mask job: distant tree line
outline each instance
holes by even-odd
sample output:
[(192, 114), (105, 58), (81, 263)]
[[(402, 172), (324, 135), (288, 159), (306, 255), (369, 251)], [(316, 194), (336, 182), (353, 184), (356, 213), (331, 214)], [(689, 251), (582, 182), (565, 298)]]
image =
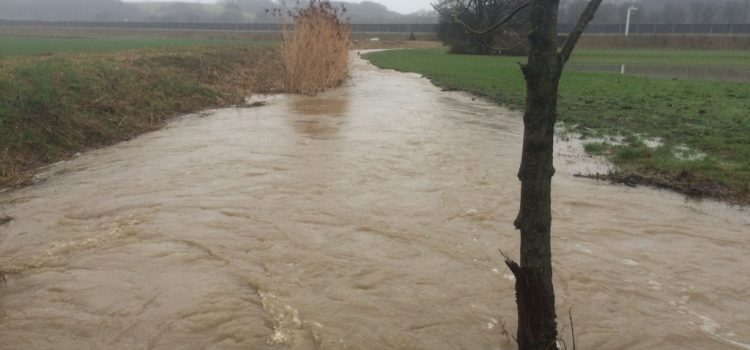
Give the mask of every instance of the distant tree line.
[[(595, 17), (591, 23), (596, 24), (625, 24), (627, 8), (634, 6), (639, 9), (632, 14), (631, 22), (635, 24), (750, 24), (750, 0), (619, 0), (605, 1), (600, 7)], [(589, 0), (563, 0), (561, 4), (558, 21), (562, 23), (574, 23), (587, 4)]]
[[(521, 6), (527, 5), (527, 0), (436, 0), (431, 4), (438, 14), (437, 36), (450, 48), (452, 53), (475, 54), (500, 54), (525, 55), (527, 49), (525, 37), (528, 30), (525, 26), (529, 18), (528, 7), (515, 14), (510, 22), (501, 27), (493, 28), (492, 24), (506, 17)], [(605, 0), (600, 6), (591, 24), (625, 24), (628, 8), (636, 7), (637, 11), (632, 14), (631, 24), (750, 24), (750, 0)], [(561, 0), (558, 15), (558, 24), (574, 24), (591, 0)]]
[[(107, 21), (111, 22), (132, 21), (173, 22), (224, 22), (241, 23), (252, 22), (261, 23), (276, 22), (265, 13), (265, 9), (291, 7), (296, 5), (296, 0), (219, 0), (217, 4), (203, 4), (192, 2), (127, 3), (120, 0), (0, 0), (0, 19), (9, 20), (76, 21)], [(632, 15), (633, 24), (750, 24), (750, 0), (605, 0), (592, 23), (597, 24), (624, 24), (627, 7), (636, 6), (639, 10)], [(433, 23), (451, 21), (452, 10), (458, 2), (464, 4), (461, 11), (469, 7), (483, 14), (473, 20), (468, 17), (469, 24), (479, 26), (502, 14), (519, 1), (513, 0), (435, 0), (434, 5), (444, 10), (441, 14), (431, 9), (408, 14), (401, 14), (389, 10), (383, 5), (368, 0), (361, 3), (337, 2), (333, 3), (345, 6), (352, 23)], [(573, 23), (586, 5), (587, 0), (562, 0), (557, 20), (561, 23)]]
[(89, 20), (104, 21), (115, 20), (140, 19), (144, 17), (144, 13), (137, 6), (116, 0), (1, 0), (0, 5), (0, 19), (13, 20), (57, 20), (62, 21)]
[[(279, 8), (290, 8), (296, 6), (297, 2), (293, 0), (220, 0), (215, 4), (204, 4), (192, 2), (127, 3), (120, 0), (0, 0), (0, 19), (5, 20), (75, 21), (102, 21), (119, 22), (126, 21), (175, 22), (190, 22), (194, 23), (215, 22), (245, 23), (250, 22), (262, 23), (277, 22), (274, 18), (266, 13), (266, 9)], [(388, 10), (385, 6), (374, 2), (366, 1), (360, 3), (332, 2), (336, 5), (343, 5), (347, 10), (347, 14), (353, 23), (436, 23), (435, 11), (421, 11), (410, 14), (402, 14)]]

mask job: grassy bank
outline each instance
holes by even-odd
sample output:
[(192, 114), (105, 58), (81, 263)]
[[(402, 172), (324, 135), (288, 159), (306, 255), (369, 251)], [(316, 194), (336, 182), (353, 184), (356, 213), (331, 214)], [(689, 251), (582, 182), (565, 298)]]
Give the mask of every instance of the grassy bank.
[(220, 40), (269, 41), (279, 42), (281, 38), (280, 32), (264, 32), (204, 30), (141, 28), (114, 28), (58, 27), (30, 26), (6, 26), (0, 25), (0, 37), (24, 37), (69, 38), (153, 38), (158, 39), (171, 38), (175, 39)]
[(69, 157), (79, 151), (131, 138), (140, 133), (158, 128), (170, 117), (199, 110), (242, 103), (249, 91), (263, 92), (279, 89), (278, 50), (274, 48), (224, 45), (219, 47), (203, 47), (137, 50), (103, 54), (55, 54), (47, 56), (20, 56), (0, 59), (0, 188), (23, 183), (35, 167)]
[(690, 66), (713, 67), (741, 67), (750, 69), (750, 55), (749, 51), (735, 50), (709, 51), (705, 50), (686, 50), (620, 49), (578, 49), (571, 60), (570, 64), (614, 64), (660, 66)]
[(247, 45), (252, 46), (268, 45), (268, 42), (260, 41), (243, 41), (187, 38), (161, 38), (127, 37), (42, 37), (5, 36), (0, 38), (0, 58), (23, 55), (33, 55), (59, 53), (79, 53), (92, 52), (97, 53), (114, 52), (126, 50), (149, 48), (171, 48), (205, 46)]
[[(609, 74), (567, 71), (561, 81), (559, 119), (574, 130), (591, 139), (586, 151), (607, 156), (617, 166), (618, 172), (612, 176), (626, 182), (647, 183), (696, 195), (713, 197), (750, 204), (750, 106), (750, 84), (708, 81), (665, 80)], [(449, 55), (440, 49), (373, 52), (365, 56), (380, 67), (420, 73), (431, 79), (437, 86), (468, 91), (486, 97), (515, 109), (523, 109), (525, 85), (517, 63), (522, 58)], [(631, 64), (676, 61), (739, 65), (750, 62), (747, 53), (718, 54), (674, 51), (653, 51), (630, 55)], [(579, 51), (571, 63), (599, 61), (605, 51)], [(619, 142), (602, 142), (595, 139), (606, 135), (618, 137)], [(613, 52), (607, 59), (614, 60), (621, 53)]]

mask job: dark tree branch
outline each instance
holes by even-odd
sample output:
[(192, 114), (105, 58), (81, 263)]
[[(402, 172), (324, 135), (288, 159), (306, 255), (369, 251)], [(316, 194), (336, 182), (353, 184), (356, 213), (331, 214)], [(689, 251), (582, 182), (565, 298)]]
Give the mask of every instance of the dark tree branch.
[[(483, 30), (479, 30), (472, 28), (467, 24), (460, 19), (455, 9), (453, 18), (454, 22), (459, 24), (466, 30), (475, 34), (483, 36), (495, 30), (501, 26), (505, 24), (511, 20), (521, 11), (526, 8), (530, 5), (529, 0), (520, 5), (515, 9), (507, 16), (503, 19)], [(598, 1), (601, 2), (601, 0)]]
[(569, 59), (571, 54), (577, 43), (577, 42), (588, 24), (593, 18), (595, 13), (602, 2), (602, 0), (591, 0), (581, 15), (576, 25), (566, 41), (560, 53), (560, 59), (562, 67)]
[[(438, 4), (434, 3), (431, 3), (432, 8), (439, 14), (444, 16), (448, 16), (452, 17), (454, 15), (450, 12), (448, 12), (439, 7)], [(463, 15), (468, 12), (469, 8), (464, 6), (463, 12), (460, 14)]]
[(493, 46), (491, 43), (490, 44), (487, 40), (486, 35), (480, 35), (480, 39), (483, 45), (491, 50), (495, 51), (496, 52), (500, 52), (504, 49)]
[(516, 49), (517, 49), (517, 45), (516, 47), (510, 46), (501, 47), (495, 46), (488, 42), (487, 39), (486, 35), (481, 35), (480, 38), (484, 46), (498, 53), (502, 53), (502, 52), (511, 50)]
[(576, 346), (575, 333), (573, 321), (572, 312), (572, 306), (569, 310), (569, 316), (571, 327), (572, 342), (573, 346), (573, 350), (576, 350)]
[(446, 11), (445, 13), (441, 8), (439, 8), (437, 4), (431, 3), (431, 6), (438, 14), (443, 15), (447, 15)]

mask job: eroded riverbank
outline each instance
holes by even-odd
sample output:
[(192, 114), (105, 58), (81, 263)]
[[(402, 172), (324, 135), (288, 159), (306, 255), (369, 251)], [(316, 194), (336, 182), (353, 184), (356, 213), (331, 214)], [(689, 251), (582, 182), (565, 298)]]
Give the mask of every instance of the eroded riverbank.
[[(70, 158), (80, 152), (113, 144), (162, 127), (173, 117), (210, 108), (234, 106), (242, 103), (249, 91), (258, 92), (281, 91), (279, 77), (281, 68), (278, 50), (260, 43), (230, 46), (217, 41), (213, 47), (159, 48), (120, 51), (111, 53), (79, 53), (49, 52), (42, 55), (27, 55), (0, 57), (0, 188), (24, 186), (39, 167)], [(119, 44), (148, 45), (148, 41), (122, 39)], [(34, 48), (16, 37), (9, 41), (22, 48)], [(187, 45), (178, 41), (172, 42), (165, 39), (154, 43)], [(80, 39), (95, 47), (104, 43)]]
[[(0, 194), (0, 209), (15, 219), (0, 228), (0, 268), (10, 272), (7, 285), (0, 289), (0, 343), (11, 348), (94, 348), (351, 349), (374, 348), (425, 349), (513, 349), (511, 339), (500, 330), (515, 331), (514, 287), (496, 249), (516, 255), (518, 236), (512, 225), (517, 210), (521, 125), (518, 115), (461, 93), (444, 92), (415, 75), (378, 70), (358, 59), (351, 84), (314, 97), (281, 97), (260, 108), (218, 110), (172, 122), (169, 127), (46, 169), (35, 186)], [(572, 307), (580, 348), (637, 349), (750, 349), (750, 281), (741, 277), (750, 262), (747, 252), (750, 219), (747, 212), (712, 202), (686, 202), (681, 195), (641, 188), (631, 188), (575, 178), (574, 173), (593, 172), (606, 165), (581, 160), (573, 144), (559, 143), (554, 184), (554, 265), (560, 315)], [(562, 334), (568, 334), (567, 322), (561, 319)]]

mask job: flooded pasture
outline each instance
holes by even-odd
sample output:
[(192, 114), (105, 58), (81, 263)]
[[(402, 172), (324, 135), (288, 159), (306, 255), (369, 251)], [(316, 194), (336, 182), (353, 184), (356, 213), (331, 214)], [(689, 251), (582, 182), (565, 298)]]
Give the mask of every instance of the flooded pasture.
[(655, 78), (666, 79), (705, 80), (710, 80), (740, 82), (750, 82), (750, 67), (699, 66), (663, 65), (638, 65), (616, 64), (570, 64), (566, 68), (576, 71), (608, 73), (649, 77)]
[[(521, 123), (519, 115), (462, 93), (442, 91), (416, 75), (380, 70), (358, 59), (351, 84), (314, 97), (287, 96), (270, 99), (267, 106), (218, 110), (177, 120), (165, 129), (46, 168), (33, 187), (0, 193), (0, 210), (14, 219), (0, 227), (0, 269), (9, 272), (6, 285), (0, 289), (0, 345), (13, 349), (512, 349), (516, 324), (512, 275), (503, 265), (498, 249), (517, 257), (518, 235), (512, 224), (518, 208)], [(643, 188), (628, 188), (573, 177), (574, 173), (600, 171), (606, 164), (581, 156), (580, 144), (558, 142), (554, 183), (553, 251), (561, 333), (569, 339), (568, 309), (572, 308), (578, 346), (583, 349), (750, 349), (750, 280), (744, 276), (750, 263), (750, 216), (746, 211), (712, 202), (688, 202), (680, 195)]]

